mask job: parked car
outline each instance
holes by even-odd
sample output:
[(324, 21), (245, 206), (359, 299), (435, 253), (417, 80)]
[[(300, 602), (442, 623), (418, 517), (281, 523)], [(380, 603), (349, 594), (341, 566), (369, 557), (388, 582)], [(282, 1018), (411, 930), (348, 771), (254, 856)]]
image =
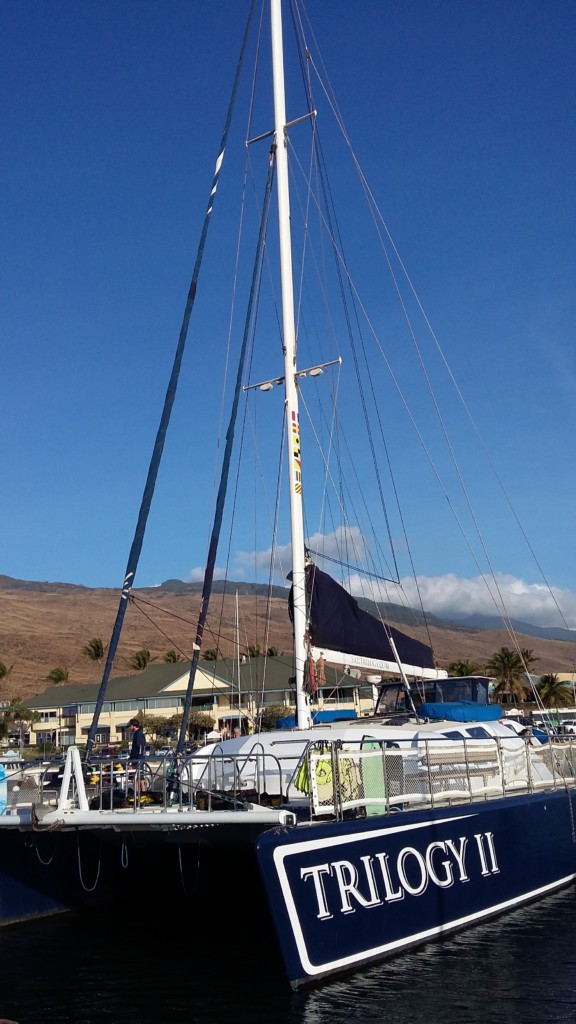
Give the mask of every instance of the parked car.
[[(130, 759), (131, 748), (126, 747), (121, 749), (117, 755), (117, 759), (122, 762)], [(145, 750), (145, 757), (151, 757), (155, 756), (155, 751), (154, 747), (150, 745), (146, 745)]]
[(156, 757), (166, 757), (172, 755), (174, 751), (170, 746), (166, 746), (159, 748), (156, 752)]

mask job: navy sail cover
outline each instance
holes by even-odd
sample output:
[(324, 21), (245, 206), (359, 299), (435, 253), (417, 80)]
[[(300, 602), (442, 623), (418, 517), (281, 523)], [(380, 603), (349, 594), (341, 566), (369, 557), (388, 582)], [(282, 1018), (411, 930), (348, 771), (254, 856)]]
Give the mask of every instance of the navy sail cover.
[(389, 661), (396, 661), (388, 637), (392, 635), (400, 660), (403, 664), (429, 668), (435, 667), (432, 649), (427, 645), (380, 621), (360, 608), (356, 600), (338, 583), (314, 565), (309, 565), (306, 571), (309, 614), (309, 630), (311, 642), (315, 647), (332, 649), (348, 654)]

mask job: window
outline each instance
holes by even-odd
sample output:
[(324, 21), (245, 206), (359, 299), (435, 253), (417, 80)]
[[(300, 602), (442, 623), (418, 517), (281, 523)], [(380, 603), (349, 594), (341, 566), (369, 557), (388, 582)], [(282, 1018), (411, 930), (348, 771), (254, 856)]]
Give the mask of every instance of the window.
[(202, 697), (192, 697), (191, 706), (195, 708), (206, 710), (211, 710), (215, 702), (212, 695), (206, 695)]
[(480, 726), (471, 726), (460, 732), (455, 731), (445, 732), (444, 735), (447, 738), (458, 740), (469, 738), (479, 739), (492, 738), (490, 733), (484, 728)]
[(466, 734), (472, 738), (482, 739), (485, 738), (491, 738), (491, 734), (484, 728), (480, 726), (474, 726), (466, 729)]
[(323, 700), (323, 702), (332, 704), (337, 703), (351, 703), (354, 699), (353, 691), (350, 689), (342, 689), (330, 687), (331, 688), (322, 688), (319, 692), (319, 698)]

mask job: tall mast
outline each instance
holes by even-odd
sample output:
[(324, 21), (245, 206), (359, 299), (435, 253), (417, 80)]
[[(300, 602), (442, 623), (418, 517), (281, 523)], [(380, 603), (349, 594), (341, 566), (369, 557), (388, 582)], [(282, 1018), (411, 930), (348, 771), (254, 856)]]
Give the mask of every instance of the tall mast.
[(271, 0), (271, 21), (276, 161), (283, 334), (285, 373), (285, 402), (287, 433), (289, 448), (289, 476), (292, 559), (293, 616), (296, 683), (296, 720), (298, 728), (307, 728), (311, 723), (309, 702), (304, 689), (304, 668), (307, 655), (305, 637), (307, 619), (306, 610), (304, 537), (298, 396), (296, 382), (296, 343), (293, 288), (288, 167), (285, 103), (281, 0)]

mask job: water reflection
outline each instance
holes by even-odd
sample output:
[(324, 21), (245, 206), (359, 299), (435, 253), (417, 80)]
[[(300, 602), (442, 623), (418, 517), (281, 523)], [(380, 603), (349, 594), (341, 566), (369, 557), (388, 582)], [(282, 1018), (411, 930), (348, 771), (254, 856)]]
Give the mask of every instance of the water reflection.
[(291, 1019), (306, 1024), (327, 1024), (334, 1021), (379, 1021), (392, 1024), (528, 1024), (576, 1021), (576, 891), (572, 888), (545, 900), (461, 934), (450, 940), (430, 946), (376, 966), (353, 978), (328, 984), (321, 989), (309, 992)]
[(292, 995), (268, 949), (249, 945), (241, 917), (223, 921), (209, 939), (201, 920), (147, 925), (148, 910), (124, 910), (112, 923), (108, 914), (79, 917), (68, 915), (0, 932), (0, 1016), (25, 1024), (184, 1024), (233, 1022), (237, 1024), (267, 1024), (272, 1018), (280, 1024), (363, 1024), (374, 1021), (386, 1024), (544, 1024), (576, 1021), (576, 891), (572, 889), (441, 943)]

